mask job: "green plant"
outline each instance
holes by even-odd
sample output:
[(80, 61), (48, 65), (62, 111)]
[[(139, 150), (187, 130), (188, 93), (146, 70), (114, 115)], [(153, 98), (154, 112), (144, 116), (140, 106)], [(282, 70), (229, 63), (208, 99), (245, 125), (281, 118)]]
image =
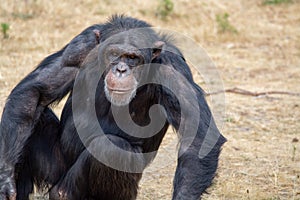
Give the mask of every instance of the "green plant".
[(1, 27), (2, 33), (4, 38), (8, 38), (9, 37), (8, 33), (9, 27), (10, 27), (8, 23), (1, 23)]
[(218, 25), (218, 29), (219, 33), (231, 32), (232, 33), (238, 33), (237, 29), (232, 25), (230, 23), (228, 19), (229, 18), (229, 14), (227, 13), (223, 13), (225, 14), (220, 14), (216, 15), (216, 21)]
[(157, 14), (164, 19), (172, 13), (174, 8), (174, 2), (173, 4), (172, 0), (160, 0), (159, 6), (158, 6), (157, 10), (158, 10)]
[(275, 5), (273, 4), (277, 5), (276, 4), (291, 3), (294, 1), (290, 0), (264, 0), (263, 3), (263, 5)]
[(227, 117), (225, 120), (225, 121), (230, 123), (234, 123), (236, 121), (231, 117)]

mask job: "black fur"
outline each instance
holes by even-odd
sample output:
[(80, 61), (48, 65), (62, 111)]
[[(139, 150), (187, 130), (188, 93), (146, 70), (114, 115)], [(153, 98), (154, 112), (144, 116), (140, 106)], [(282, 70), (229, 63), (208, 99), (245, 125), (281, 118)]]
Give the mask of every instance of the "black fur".
[[(16, 86), (9, 96), (4, 109), (0, 129), (0, 199), (13, 198), (17, 193), (17, 199), (27, 199), (32, 190), (34, 182), (41, 187), (50, 187), (50, 199), (68, 199), (72, 200), (81, 199), (136, 199), (141, 173), (122, 172), (106, 166), (95, 159), (86, 148), (85, 144), (94, 153), (104, 153), (112, 157), (116, 156), (111, 148), (103, 149), (105, 142), (96, 132), (83, 144), (79, 137), (74, 124), (72, 108), (72, 93), (75, 77), (79, 71), (79, 67), (86, 69), (98, 64), (98, 57), (90, 55), (96, 46), (104, 42), (112, 35), (128, 30), (138, 28), (149, 28), (150, 40), (159, 40), (165, 42), (165, 47), (158, 57), (154, 59), (151, 63), (167, 65), (172, 67), (171, 72), (161, 68), (166, 77), (175, 70), (185, 77), (193, 89), (198, 101), (198, 105), (201, 113), (191, 113), (189, 118), (182, 119), (180, 106), (176, 96), (190, 102), (189, 90), (184, 83), (179, 83), (178, 88), (179, 94), (176, 95), (166, 88), (153, 84), (139, 88), (136, 96), (130, 103), (130, 112), (135, 114), (133, 119), (136, 124), (144, 126), (150, 122), (148, 111), (153, 104), (161, 104), (166, 110), (167, 120), (161, 130), (154, 136), (147, 138), (139, 138), (130, 136), (118, 127), (112, 114), (110, 102), (106, 99), (103, 89), (103, 78), (99, 82), (95, 105), (98, 120), (107, 138), (117, 146), (129, 152), (144, 153), (157, 151), (169, 125), (173, 126), (178, 132), (180, 136), (180, 147), (179, 151), (184, 153), (179, 157), (174, 182), (173, 199), (199, 199), (211, 183), (216, 171), (221, 147), (225, 139), (219, 132), (215, 124), (211, 113), (205, 99), (203, 90), (194, 83), (190, 69), (180, 51), (164, 36), (157, 35), (148, 23), (137, 19), (115, 15), (107, 23), (95, 25), (88, 28), (76, 37), (60, 51), (48, 57), (32, 72)], [(209, 128), (220, 137), (209, 153), (202, 159), (198, 154)], [(180, 131), (179, 124), (193, 120), (194, 116), (200, 116), (197, 133), (190, 144), (186, 142), (190, 136)], [(71, 93), (64, 108), (60, 122), (48, 106), (58, 101), (71, 91)], [(133, 161), (124, 159), (121, 163), (132, 165), (140, 165), (142, 169), (150, 163), (153, 157), (147, 158), (142, 156)], [(88, 114), (83, 111), (82, 126), (92, 127), (95, 122), (88, 121)], [(77, 78), (88, 84), (89, 80), (79, 74)], [(100, 40), (95, 35), (94, 30), (100, 31)], [(144, 56), (151, 56), (149, 52)], [(87, 55), (87, 61), (83, 63)]]

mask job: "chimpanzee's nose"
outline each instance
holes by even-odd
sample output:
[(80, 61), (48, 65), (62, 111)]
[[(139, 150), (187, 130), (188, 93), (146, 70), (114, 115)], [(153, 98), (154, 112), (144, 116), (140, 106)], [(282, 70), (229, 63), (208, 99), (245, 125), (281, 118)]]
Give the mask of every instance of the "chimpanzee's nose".
[(128, 67), (126, 64), (119, 64), (118, 66), (117, 64), (117, 69), (116, 70), (121, 73), (125, 73), (127, 71)]
[(125, 63), (119, 62), (121, 63), (119, 63), (114, 67), (115, 69), (113, 71), (115, 75), (119, 77), (123, 77), (127, 76), (130, 72), (129, 66)]

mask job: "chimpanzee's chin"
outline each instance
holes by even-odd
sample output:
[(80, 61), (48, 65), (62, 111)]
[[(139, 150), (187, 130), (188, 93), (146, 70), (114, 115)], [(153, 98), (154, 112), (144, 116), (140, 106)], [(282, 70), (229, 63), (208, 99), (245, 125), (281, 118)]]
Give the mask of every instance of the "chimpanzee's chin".
[(113, 91), (106, 89), (105, 92), (106, 97), (111, 103), (112, 104), (116, 106), (123, 106), (128, 105), (135, 96), (136, 92), (136, 90), (134, 90), (126, 92)]

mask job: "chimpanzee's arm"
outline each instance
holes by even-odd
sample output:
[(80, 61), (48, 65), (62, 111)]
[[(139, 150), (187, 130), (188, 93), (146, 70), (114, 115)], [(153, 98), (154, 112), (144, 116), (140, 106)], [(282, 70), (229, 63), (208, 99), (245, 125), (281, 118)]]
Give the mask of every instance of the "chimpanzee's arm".
[[(179, 134), (180, 142), (178, 157), (178, 163), (174, 180), (174, 185), (173, 200), (182, 199), (192, 200), (201, 198), (201, 194), (210, 186), (216, 170), (221, 146), (226, 140), (220, 133), (216, 126), (211, 112), (205, 99), (204, 93), (200, 87), (194, 83), (189, 68), (181, 55), (165, 51), (160, 55), (160, 63), (166, 65), (159, 68), (159, 78), (168, 89), (163, 89), (161, 97), (161, 101), (166, 110), (168, 121), (176, 129)], [(178, 51), (174, 48), (174, 52)]]
[(100, 30), (101, 26), (95, 25), (88, 28), (76, 37), (65, 47), (60, 51), (49, 56), (40, 63), (37, 68), (21, 81), (12, 91), (8, 98), (2, 114), (2, 120), (0, 126), (0, 199), (14, 199), (15, 193), (13, 172), (15, 164), (19, 161), (24, 146), (41, 114), (48, 105), (63, 98), (72, 88), (74, 80), (80, 65), (86, 56), (99, 42)]

